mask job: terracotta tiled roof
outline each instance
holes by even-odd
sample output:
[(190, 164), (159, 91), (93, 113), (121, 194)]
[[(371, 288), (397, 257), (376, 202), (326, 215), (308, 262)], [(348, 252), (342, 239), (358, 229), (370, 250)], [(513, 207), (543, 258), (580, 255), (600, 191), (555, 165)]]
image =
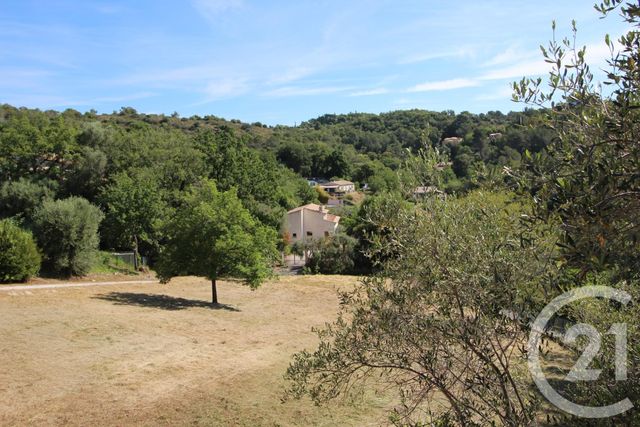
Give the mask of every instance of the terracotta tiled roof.
[(327, 214), (325, 218), (327, 220), (333, 222), (339, 222), (340, 218), (341, 217), (331, 214)]
[(304, 209), (324, 214), (323, 219), (327, 221), (338, 223), (340, 220), (340, 216), (329, 214), (324, 207), (316, 204), (306, 204), (308, 205), (301, 206), (293, 209), (287, 212), (289, 214), (293, 213), (298, 212)]
[(321, 210), (321, 206), (316, 204), (308, 204), (293, 209), (288, 211), (288, 213), (292, 213), (297, 212), (301, 210), (306, 209), (320, 212)]

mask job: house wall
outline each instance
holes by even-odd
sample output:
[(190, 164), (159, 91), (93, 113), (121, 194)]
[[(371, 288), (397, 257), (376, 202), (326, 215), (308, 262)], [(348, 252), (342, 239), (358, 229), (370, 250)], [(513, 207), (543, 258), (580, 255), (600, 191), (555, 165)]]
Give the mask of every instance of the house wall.
[(320, 188), (321, 187), (330, 194), (341, 193), (347, 193), (354, 192), (355, 190), (355, 185), (353, 184), (341, 184), (337, 185), (332, 183), (329, 185), (320, 185)]
[(302, 228), (302, 218), (303, 210), (299, 210), (298, 212), (288, 213), (287, 218), (287, 225), (290, 236), (293, 243), (299, 240), (303, 233)]
[(326, 186), (322, 187), (327, 193), (332, 194), (336, 193), (339, 189), (339, 187), (335, 186)]
[(353, 185), (340, 185), (339, 187), (339, 191), (342, 192), (348, 193), (350, 192), (354, 192), (355, 190), (355, 186)]
[[(334, 222), (325, 220), (323, 218), (324, 214), (306, 209), (288, 214), (288, 229), (291, 236), (291, 241), (296, 242), (306, 238), (321, 238), (325, 236), (325, 231), (332, 235), (336, 231), (338, 224)], [(308, 231), (312, 233), (312, 236), (307, 236)], [(301, 215), (304, 211), (304, 217)], [(294, 238), (294, 232), (296, 235)]]

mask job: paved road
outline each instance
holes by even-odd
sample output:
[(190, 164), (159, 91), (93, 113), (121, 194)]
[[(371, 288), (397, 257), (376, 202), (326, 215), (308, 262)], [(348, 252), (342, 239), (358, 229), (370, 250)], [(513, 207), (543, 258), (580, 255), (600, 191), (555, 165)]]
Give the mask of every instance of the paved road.
[(128, 284), (160, 283), (156, 280), (136, 280), (134, 281), (123, 281), (101, 282), (81, 282), (67, 283), (49, 284), (4, 286), (0, 284), (0, 291), (30, 290), (63, 288), (74, 287), (99, 286), (119, 285)]

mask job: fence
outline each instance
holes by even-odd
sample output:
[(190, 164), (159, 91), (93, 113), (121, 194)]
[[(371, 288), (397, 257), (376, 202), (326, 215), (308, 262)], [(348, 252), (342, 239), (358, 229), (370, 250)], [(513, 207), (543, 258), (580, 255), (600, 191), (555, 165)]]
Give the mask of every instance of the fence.
[(134, 252), (119, 252), (115, 253), (111, 253), (111, 255), (132, 266), (135, 268), (136, 267), (135, 254)]

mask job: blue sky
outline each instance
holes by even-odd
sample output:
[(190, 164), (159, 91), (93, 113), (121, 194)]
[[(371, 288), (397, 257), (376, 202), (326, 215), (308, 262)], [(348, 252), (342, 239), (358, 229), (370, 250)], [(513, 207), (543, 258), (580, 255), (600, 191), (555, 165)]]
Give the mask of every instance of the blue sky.
[(587, 45), (591, 64), (602, 67), (607, 52), (602, 41), (606, 32), (617, 37), (626, 28), (615, 16), (601, 21), (588, 0), (422, 1), (381, 0), (359, 1), (157, 0), (116, 1), (66, 0), (4, 0), (0, 12), (0, 103), (44, 109), (93, 109), (108, 113), (129, 105), (141, 112), (169, 114), (176, 111), (183, 116), (213, 114), (220, 117), (272, 124), (294, 124), (325, 113), (378, 112), (415, 108), (479, 112), (519, 109), (523, 106), (511, 102), (508, 83), (522, 76), (546, 73), (538, 46), (551, 38), (551, 20), (557, 20), (559, 34), (568, 35), (571, 19), (577, 19), (580, 44)]

